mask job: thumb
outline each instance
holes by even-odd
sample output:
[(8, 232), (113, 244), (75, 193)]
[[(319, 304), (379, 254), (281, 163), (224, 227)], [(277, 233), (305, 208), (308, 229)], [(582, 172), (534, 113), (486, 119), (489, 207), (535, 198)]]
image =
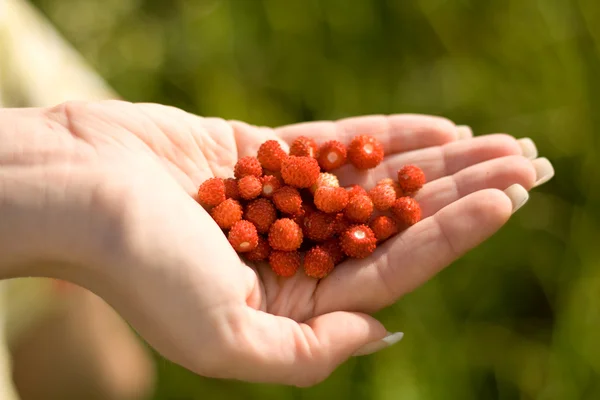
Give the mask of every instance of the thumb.
[(252, 309), (247, 309), (247, 320), (243, 325), (243, 336), (237, 335), (244, 343), (234, 343), (235, 354), (233, 362), (239, 379), (272, 383), (288, 384), (303, 387), (312, 386), (324, 380), (341, 364), (354, 355), (367, 355), (387, 347), (402, 339), (403, 333), (390, 334), (379, 321), (366, 314), (346, 312), (334, 312), (318, 316), (301, 324), (289, 318), (276, 316)]

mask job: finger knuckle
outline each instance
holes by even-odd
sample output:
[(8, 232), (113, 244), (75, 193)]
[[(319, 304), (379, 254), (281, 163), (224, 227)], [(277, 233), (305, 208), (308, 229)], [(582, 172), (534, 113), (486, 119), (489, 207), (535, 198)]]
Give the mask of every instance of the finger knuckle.
[(504, 156), (517, 155), (521, 153), (520, 147), (518, 143), (514, 137), (510, 135), (502, 133), (498, 133), (490, 136), (492, 145), (496, 150), (498, 156)]
[(504, 192), (498, 189), (490, 189), (477, 194), (480, 198), (476, 201), (473, 202), (471, 211), (473, 219), (477, 220), (480, 224), (488, 226), (496, 226), (504, 222), (510, 215), (512, 207), (510, 199), (506, 196)]
[(531, 161), (522, 156), (515, 155), (508, 158), (503, 164), (505, 167), (499, 170), (503, 172), (508, 180), (522, 185), (527, 188), (530, 188), (534, 183), (536, 179), (536, 171)]

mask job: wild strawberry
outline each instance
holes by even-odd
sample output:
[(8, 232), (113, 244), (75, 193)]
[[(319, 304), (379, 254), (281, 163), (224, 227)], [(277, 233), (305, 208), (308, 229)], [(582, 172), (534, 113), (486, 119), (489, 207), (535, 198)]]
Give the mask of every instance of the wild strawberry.
[(287, 156), (286, 152), (282, 149), (278, 141), (274, 140), (268, 140), (259, 147), (257, 154), (257, 158), (260, 163), (264, 169), (272, 171), (279, 171), (281, 168), (281, 163)]
[(310, 214), (318, 211), (315, 207), (311, 202), (303, 202), (302, 207), (302, 209), (304, 213), (306, 216), (310, 215)]
[(225, 191), (225, 185), (223, 179), (214, 177), (216, 178), (210, 178), (202, 183), (199, 187), (198, 192), (198, 199), (201, 204), (208, 207), (217, 205), (226, 200)]
[(296, 138), (290, 147), (289, 154), (291, 156), (296, 156), (316, 158), (318, 154), (318, 145), (313, 139), (303, 136)]
[(269, 263), (271, 268), (275, 274), (281, 277), (290, 277), (294, 275), (300, 267), (301, 261), (300, 255), (298, 251), (276, 251), (271, 251), (269, 258)]
[(276, 191), (282, 186), (280, 179), (273, 175), (265, 175), (260, 178), (262, 185), (262, 196), (266, 198), (271, 198)]
[(303, 232), (307, 238), (316, 241), (323, 241), (332, 237), (334, 233), (334, 228), (335, 216), (318, 211), (316, 211), (311, 213), (304, 218)]
[(304, 232), (304, 226), (306, 218), (311, 214), (315, 212), (316, 212), (316, 210), (310, 203), (304, 202), (303, 201), (300, 212), (296, 214), (294, 214), (292, 219), (301, 227), (303, 228), (303, 234)]
[(259, 196), (262, 190), (262, 185), (260, 179), (255, 176), (251, 175), (247, 175), (238, 180), (238, 189), (241, 197), (246, 200), (251, 200)]
[(302, 229), (292, 219), (286, 218), (282, 218), (275, 221), (271, 226), (268, 237), (270, 246), (275, 250), (288, 251), (295, 251), (301, 246), (303, 239)]
[(299, 212), (295, 214), (286, 214), (286, 216), (290, 218), (297, 224), (301, 227), (303, 227), (304, 223), (305, 215), (305, 211), (301, 208)]
[(242, 220), (235, 223), (230, 230), (228, 235), (228, 239), (233, 248), (239, 253), (244, 253), (253, 250), (258, 244), (258, 234), (255, 226), (251, 222)]
[(307, 276), (318, 279), (321, 279), (325, 277), (334, 269), (335, 265), (334, 261), (330, 254), (319, 246), (315, 246), (307, 252), (304, 258), (304, 270)]
[(281, 173), (283, 179), (286, 184), (298, 188), (308, 188), (316, 182), (319, 176), (320, 170), (318, 163), (314, 158), (306, 157), (291, 156), (282, 162)]
[(321, 248), (327, 252), (331, 256), (333, 260), (335, 265), (339, 264), (347, 257), (342, 250), (338, 239), (333, 238), (328, 240), (321, 244)]
[(239, 193), (238, 184), (237, 180), (234, 178), (228, 178), (224, 180), (225, 190), (225, 194), (226, 198), (231, 199), (238, 200), (242, 199)]
[(212, 217), (219, 226), (221, 228), (226, 230), (231, 228), (234, 224), (242, 219), (242, 207), (238, 201), (231, 199), (227, 199), (221, 203), (213, 208), (210, 213)]
[(340, 240), (341, 247), (345, 254), (353, 258), (365, 258), (375, 251), (376, 247), (376, 239), (372, 230), (367, 225), (355, 225), (341, 235)]
[(346, 188), (347, 191), (349, 196), (349, 199), (356, 195), (367, 195), (367, 191), (362, 187), (356, 184), (353, 184)]
[(282, 181), (281, 174), (280, 170), (276, 171), (269, 170), (265, 169), (263, 169), (263, 176), (268, 175), (276, 177), (281, 183)]
[(384, 157), (384, 149), (382, 145), (375, 137), (368, 135), (357, 135), (351, 142), (347, 150), (347, 155), (349, 162), (358, 169), (364, 170), (367, 169), (372, 169), (381, 163)]
[(259, 178), (263, 173), (261, 165), (257, 158), (250, 156), (246, 156), (239, 159), (234, 167), (234, 174), (235, 178), (239, 179), (250, 175)]
[(398, 184), (402, 189), (404, 193), (408, 195), (413, 194), (420, 190), (426, 182), (425, 174), (418, 166), (414, 165), (406, 165), (398, 171)]
[(345, 216), (343, 212), (341, 212), (336, 215), (334, 223), (334, 235), (338, 235), (342, 233), (348, 229), (352, 226), (352, 224)]
[(247, 205), (244, 215), (244, 219), (253, 223), (256, 227), (259, 233), (267, 233), (272, 224), (277, 218), (277, 213), (275, 207), (270, 200), (263, 198), (258, 198)]
[(351, 222), (356, 223), (366, 223), (372, 215), (374, 207), (372, 201), (368, 195), (356, 195), (349, 199), (348, 204), (344, 210), (344, 214), (347, 219)]
[(326, 171), (330, 171), (338, 168), (345, 164), (347, 156), (346, 146), (342, 143), (338, 141), (333, 140), (327, 142), (322, 145), (319, 151), (318, 157), (318, 161), (320, 166), (322, 170)]
[(381, 184), (376, 186), (369, 191), (369, 195), (376, 209), (382, 211), (388, 210), (396, 199), (396, 192), (392, 185)]
[(271, 253), (271, 249), (269, 245), (267, 240), (263, 237), (259, 235), (257, 246), (252, 250), (244, 254), (245, 258), (250, 261), (262, 261), (267, 259)]
[(320, 173), (318, 178), (316, 182), (310, 187), (310, 192), (314, 195), (317, 189), (322, 186), (329, 187), (340, 187), (338, 178), (334, 175), (330, 173)]
[(290, 186), (283, 186), (278, 190), (274, 193), (272, 198), (274, 203), (278, 210), (284, 213), (292, 215), (298, 214), (301, 211), (302, 201), (300, 194), (297, 189)]
[(344, 188), (336, 187), (338, 188), (330, 187), (320, 187), (315, 193), (314, 200), (315, 206), (320, 210), (327, 213), (334, 213), (342, 211), (348, 205), (348, 194)]
[(396, 198), (401, 197), (404, 195), (404, 194), (400, 186), (397, 182), (390, 178), (386, 178), (382, 179), (377, 182), (377, 186), (382, 185), (386, 185), (391, 186), (394, 190), (396, 194)]
[(397, 199), (392, 206), (391, 209), (392, 214), (396, 220), (402, 224), (406, 225), (411, 226), (415, 224), (421, 220), (421, 210), (420, 206), (416, 200), (411, 197), (405, 196)]
[(376, 217), (371, 221), (369, 225), (375, 236), (378, 241), (382, 242), (395, 235), (400, 231), (395, 221), (391, 217), (381, 215)]

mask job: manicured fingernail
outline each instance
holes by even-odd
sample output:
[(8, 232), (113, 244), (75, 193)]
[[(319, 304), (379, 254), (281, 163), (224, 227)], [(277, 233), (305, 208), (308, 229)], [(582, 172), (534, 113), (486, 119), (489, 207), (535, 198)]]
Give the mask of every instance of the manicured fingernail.
[(370, 343), (364, 346), (352, 355), (355, 356), (360, 356), (372, 354), (378, 351), (382, 350), (391, 346), (395, 344), (401, 340), (404, 335), (402, 332), (390, 333), (388, 332), (387, 336), (380, 340)]
[(532, 161), (536, 171), (536, 181), (534, 185), (536, 187), (541, 185), (549, 181), (554, 175), (554, 169), (550, 161), (546, 158), (538, 158)]
[(473, 137), (473, 134), (472, 130), (469, 126), (463, 125), (459, 125), (461, 126), (456, 126), (458, 139), (461, 140), (471, 138)]
[(536, 146), (534, 142), (529, 138), (524, 138), (517, 140), (518, 143), (521, 148), (522, 152), (522, 155), (527, 158), (532, 160), (536, 158), (538, 155), (538, 151)]
[(510, 199), (512, 203), (513, 209), (513, 213), (519, 209), (527, 202), (529, 198), (529, 194), (526, 189), (522, 186), (518, 184), (514, 184), (506, 189), (504, 192)]

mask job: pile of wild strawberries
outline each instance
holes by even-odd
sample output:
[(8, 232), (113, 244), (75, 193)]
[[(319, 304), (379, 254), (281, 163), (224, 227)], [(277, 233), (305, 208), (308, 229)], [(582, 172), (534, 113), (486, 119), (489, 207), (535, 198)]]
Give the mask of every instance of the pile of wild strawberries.
[(368, 170), (377, 167), (384, 158), (383, 145), (370, 135), (358, 135), (346, 146), (338, 141), (328, 141), (320, 146), (311, 138), (300, 136), (290, 146), (288, 155), (276, 140), (269, 140), (261, 145), (255, 157), (249, 156), (240, 158), (234, 167), (234, 178), (210, 178), (201, 184), (198, 191), (198, 200), (225, 233), (232, 247), (248, 261), (267, 261), (274, 272), (281, 277), (292, 277), (302, 265), (305, 274), (316, 279), (325, 277), (339, 264), (347, 258), (366, 258), (383, 242), (421, 219), (421, 208), (413, 197), (425, 182), (425, 174), (415, 165), (406, 165), (397, 172), (397, 180), (390, 178), (382, 179), (369, 191), (355, 184), (345, 188), (340, 186), (337, 176), (330, 172), (350, 163), (357, 170)]

